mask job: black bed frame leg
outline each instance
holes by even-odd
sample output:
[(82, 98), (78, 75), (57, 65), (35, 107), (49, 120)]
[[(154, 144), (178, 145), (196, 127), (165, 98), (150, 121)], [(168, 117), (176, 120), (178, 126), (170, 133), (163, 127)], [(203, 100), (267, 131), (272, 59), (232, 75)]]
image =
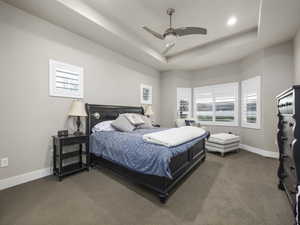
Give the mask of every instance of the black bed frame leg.
[(159, 194), (159, 198), (161, 203), (164, 204), (167, 202), (169, 195), (168, 193), (163, 193), (165, 194)]
[(95, 168), (96, 166), (94, 161), (92, 157), (90, 157), (90, 161), (89, 164), (90, 168)]
[(282, 181), (280, 180), (278, 184), (278, 189), (284, 191), (284, 186)]

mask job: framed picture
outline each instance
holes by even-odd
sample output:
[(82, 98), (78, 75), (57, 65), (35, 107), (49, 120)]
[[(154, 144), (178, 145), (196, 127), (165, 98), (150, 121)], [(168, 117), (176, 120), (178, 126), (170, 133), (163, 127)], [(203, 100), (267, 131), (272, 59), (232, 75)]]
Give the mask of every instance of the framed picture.
[(152, 86), (141, 84), (141, 104), (152, 104)]

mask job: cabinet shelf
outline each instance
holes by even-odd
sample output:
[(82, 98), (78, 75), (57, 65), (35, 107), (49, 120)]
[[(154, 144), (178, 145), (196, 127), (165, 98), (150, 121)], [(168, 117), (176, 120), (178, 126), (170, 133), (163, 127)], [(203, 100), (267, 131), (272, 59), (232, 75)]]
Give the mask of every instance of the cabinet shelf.
[(82, 171), (87, 169), (87, 165), (83, 163), (72, 163), (74, 164), (70, 164), (62, 167), (61, 174), (63, 176), (69, 175), (74, 173)]
[[(78, 150), (74, 151), (65, 153), (62, 154), (62, 160), (75, 157), (79, 157), (80, 153), (80, 151)], [(86, 152), (84, 151), (82, 151), (82, 154), (86, 154)], [(56, 156), (57, 157), (59, 157), (58, 153)]]

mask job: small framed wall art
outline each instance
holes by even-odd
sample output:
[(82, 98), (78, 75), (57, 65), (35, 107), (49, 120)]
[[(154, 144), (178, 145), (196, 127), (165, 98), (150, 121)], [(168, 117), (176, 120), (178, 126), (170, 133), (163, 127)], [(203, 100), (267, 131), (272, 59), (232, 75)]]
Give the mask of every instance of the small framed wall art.
[(141, 104), (145, 104), (147, 105), (152, 104), (152, 86), (147, 85), (143, 84), (141, 84)]

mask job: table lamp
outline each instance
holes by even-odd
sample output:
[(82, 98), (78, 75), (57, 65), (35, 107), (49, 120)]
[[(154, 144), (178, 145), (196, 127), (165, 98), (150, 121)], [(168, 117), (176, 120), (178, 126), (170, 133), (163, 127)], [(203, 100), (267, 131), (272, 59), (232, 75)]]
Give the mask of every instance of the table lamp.
[(77, 131), (74, 132), (74, 135), (79, 136), (84, 134), (80, 131), (80, 127), (81, 123), (80, 117), (86, 117), (87, 115), (86, 111), (85, 110), (85, 106), (83, 102), (79, 100), (73, 100), (73, 101), (71, 105), (70, 111), (69, 111), (68, 115), (73, 117), (77, 117), (76, 123), (77, 127)]
[(153, 114), (154, 116), (154, 113), (152, 109), (152, 106), (150, 105), (148, 106), (147, 106), (146, 110), (145, 115), (150, 118)]

